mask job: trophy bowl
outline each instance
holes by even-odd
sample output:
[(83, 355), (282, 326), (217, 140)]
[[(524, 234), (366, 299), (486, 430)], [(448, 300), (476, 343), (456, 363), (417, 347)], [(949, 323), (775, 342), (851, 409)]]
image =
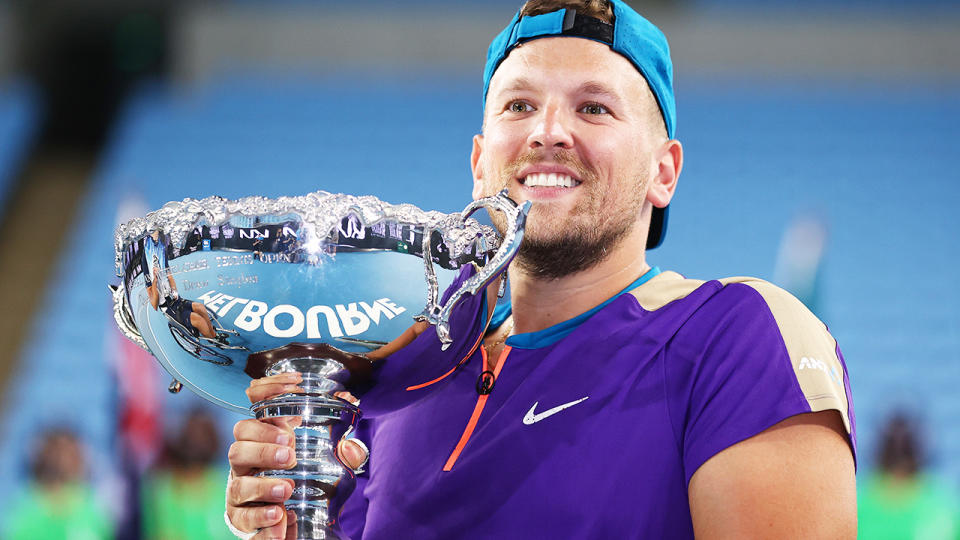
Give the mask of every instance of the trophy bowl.
[[(217, 197), (169, 202), (157, 211), (119, 226), (115, 236), (117, 273), (121, 282), (113, 290), (115, 320), (126, 336), (155, 356), (172, 378), (172, 393), (184, 386), (219, 406), (259, 418), (299, 415), (304, 421), (295, 429), (297, 465), (293, 469), (264, 471), (262, 475), (291, 479), (295, 489), (286, 506), (297, 514), (297, 538), (347, 538), (339, 527), (339, 510), (355, 486), (355, 472), (340, 462), (335, 453), (337, 442), (352, 430), (361, 416), (358, 407), (334, 394), (369, 385), (374, 366), (364, 354), (396, 339), (417, 319), (433, 324), (443, 350), (458, 337), (450, 334), (449, 317), (461, 299), (478, 292), (502, 275), (521, 243), (529, 203), (519, 207), (504, 193), (472, 202), (460, 213), (427, 212), (408, 204), (392, 205), (371, 197), (317, 192), (298, 197), (225, 199)], [(245, 392), (253, 378), (293, 371), (303, 373), (303, 393), (285, 394), (250, 405)], [(505, 215), (503, 236), (469, 216), (482, 208)], [(448, 288), (460, 272), (472, 267), (474, 273), (440, 303), (439, 292)]]

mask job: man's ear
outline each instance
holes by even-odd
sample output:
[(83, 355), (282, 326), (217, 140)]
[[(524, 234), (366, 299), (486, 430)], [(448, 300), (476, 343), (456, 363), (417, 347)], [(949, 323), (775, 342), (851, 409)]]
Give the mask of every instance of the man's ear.
[(674, 194), (683, 163), (683, 151), (681, 143), (677, 140), (671, 139), (663, 143), (655, 153), (654, 158), (655, 173), (647, 193), (647, 200), (656, 207), (663, 208), (669, 204)]
[(478, 134), (473, 136), (471, 156), (471, 167), (473, 178), (473, 186), (472, 195), (475, 200), (483, 197), (483, 189), (482, 184), (483, 176), (483, 172), (480, 160), (483, 148), (483, 134)]

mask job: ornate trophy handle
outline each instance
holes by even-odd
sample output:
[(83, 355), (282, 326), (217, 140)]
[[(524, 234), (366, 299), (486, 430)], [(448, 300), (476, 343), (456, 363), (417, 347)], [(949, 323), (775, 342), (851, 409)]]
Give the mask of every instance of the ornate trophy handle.
[(118, 327), (125, 336), (147, 352), (151, 352), (143, 338), (134, 321), (127, 300), (127, 294), (123, 282), (118, 286), (108, 285), (113, 299), (114, 317)]
[(452, 310), (465, 294), (475, 294), (490, 283), (504, 271), (516, 255), (522, 241), (526, 219), (531, 205), (529, 201), (520, 206), (508, 197), (506, 188), (495, 196), (478, 199), (469, 204), (461, 213), (461, 220), (465, 222), (475, 212), (481, 208), (502, 212), (506, 218), (504, 236), (496, 253), (477, 273), (466, 280), (459, 289), (455, 291), (443, 306), (439, 302), (439, 288), (431, 257), (431, 240), (433, 229), (424, 230), (422, 250), (429, 291), (428, 303), (423, 312), (415, 318), (435, 325), (437, 334), (442, 344), (442, 350), (446, 350), (452, 342), (450, 331), (449, 320)]

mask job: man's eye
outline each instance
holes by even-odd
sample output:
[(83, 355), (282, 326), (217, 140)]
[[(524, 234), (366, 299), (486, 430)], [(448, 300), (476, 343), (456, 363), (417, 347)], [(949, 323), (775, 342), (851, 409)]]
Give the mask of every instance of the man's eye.
[(529, 112), (533, 110), (532, 106), (526, 102), (520, 101), (513, 101), (508, 105), (508, 109), (512, 112), (518, 113)]
[(608, 114), (609, 112), (605, 106), (595, 103), (591, 103), (583, 106), (580, 111), (586, 114), (597, 115)]

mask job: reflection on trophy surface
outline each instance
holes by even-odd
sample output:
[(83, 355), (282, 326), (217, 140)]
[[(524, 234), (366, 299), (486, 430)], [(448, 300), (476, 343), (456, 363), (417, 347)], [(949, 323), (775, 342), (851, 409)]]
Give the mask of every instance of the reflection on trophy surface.
[[(120, 226), (116, 233), (117, 267), (121, 282), (114, 290), (116, 322), (128, 337), (155, 355), (172, 377), (171, 392), (185, 386), (220, 406), (257, 417), (300, 416), (304, 420), (295, 431), (297, 464), (293, 469), (265, 471), (261, 474), (293, 480), (295, 488), (287, 507), (297, 513), (297, 538), (345, 538), (338, 525), (339, 510), (355, 486), (355, 472), (340, 462), (334, 451), (339, 440), (353, 429), (361, 414), (357, 406), (334, 395), (341, 391), (356, 391), (369, 383), (375, 366), (364, 354), (399, 337), (415, 318), (432, 323), (444, 348), (459, 337), (450, 333), (449, 317), (462, 297), (477, 293), (503, 273), (519, 247), (529, 203), (520, 208), (504, 194), (472, 202), (461, 214), (428, 213), (410, 205), (391, 205), (374, 198), (316, 192), (302, 197), (187, 200), (169, 203), (159, 210)], [(303, 393), (285, 394), (249, 406), (244, 392), (252, 379), (290, 371), (303, 373)], [(507, 224), (502, 236), (468, 217), (480, 208), (503, 213)], [(441, 304), (438, 296), (463, 270), (474, 273)]]

